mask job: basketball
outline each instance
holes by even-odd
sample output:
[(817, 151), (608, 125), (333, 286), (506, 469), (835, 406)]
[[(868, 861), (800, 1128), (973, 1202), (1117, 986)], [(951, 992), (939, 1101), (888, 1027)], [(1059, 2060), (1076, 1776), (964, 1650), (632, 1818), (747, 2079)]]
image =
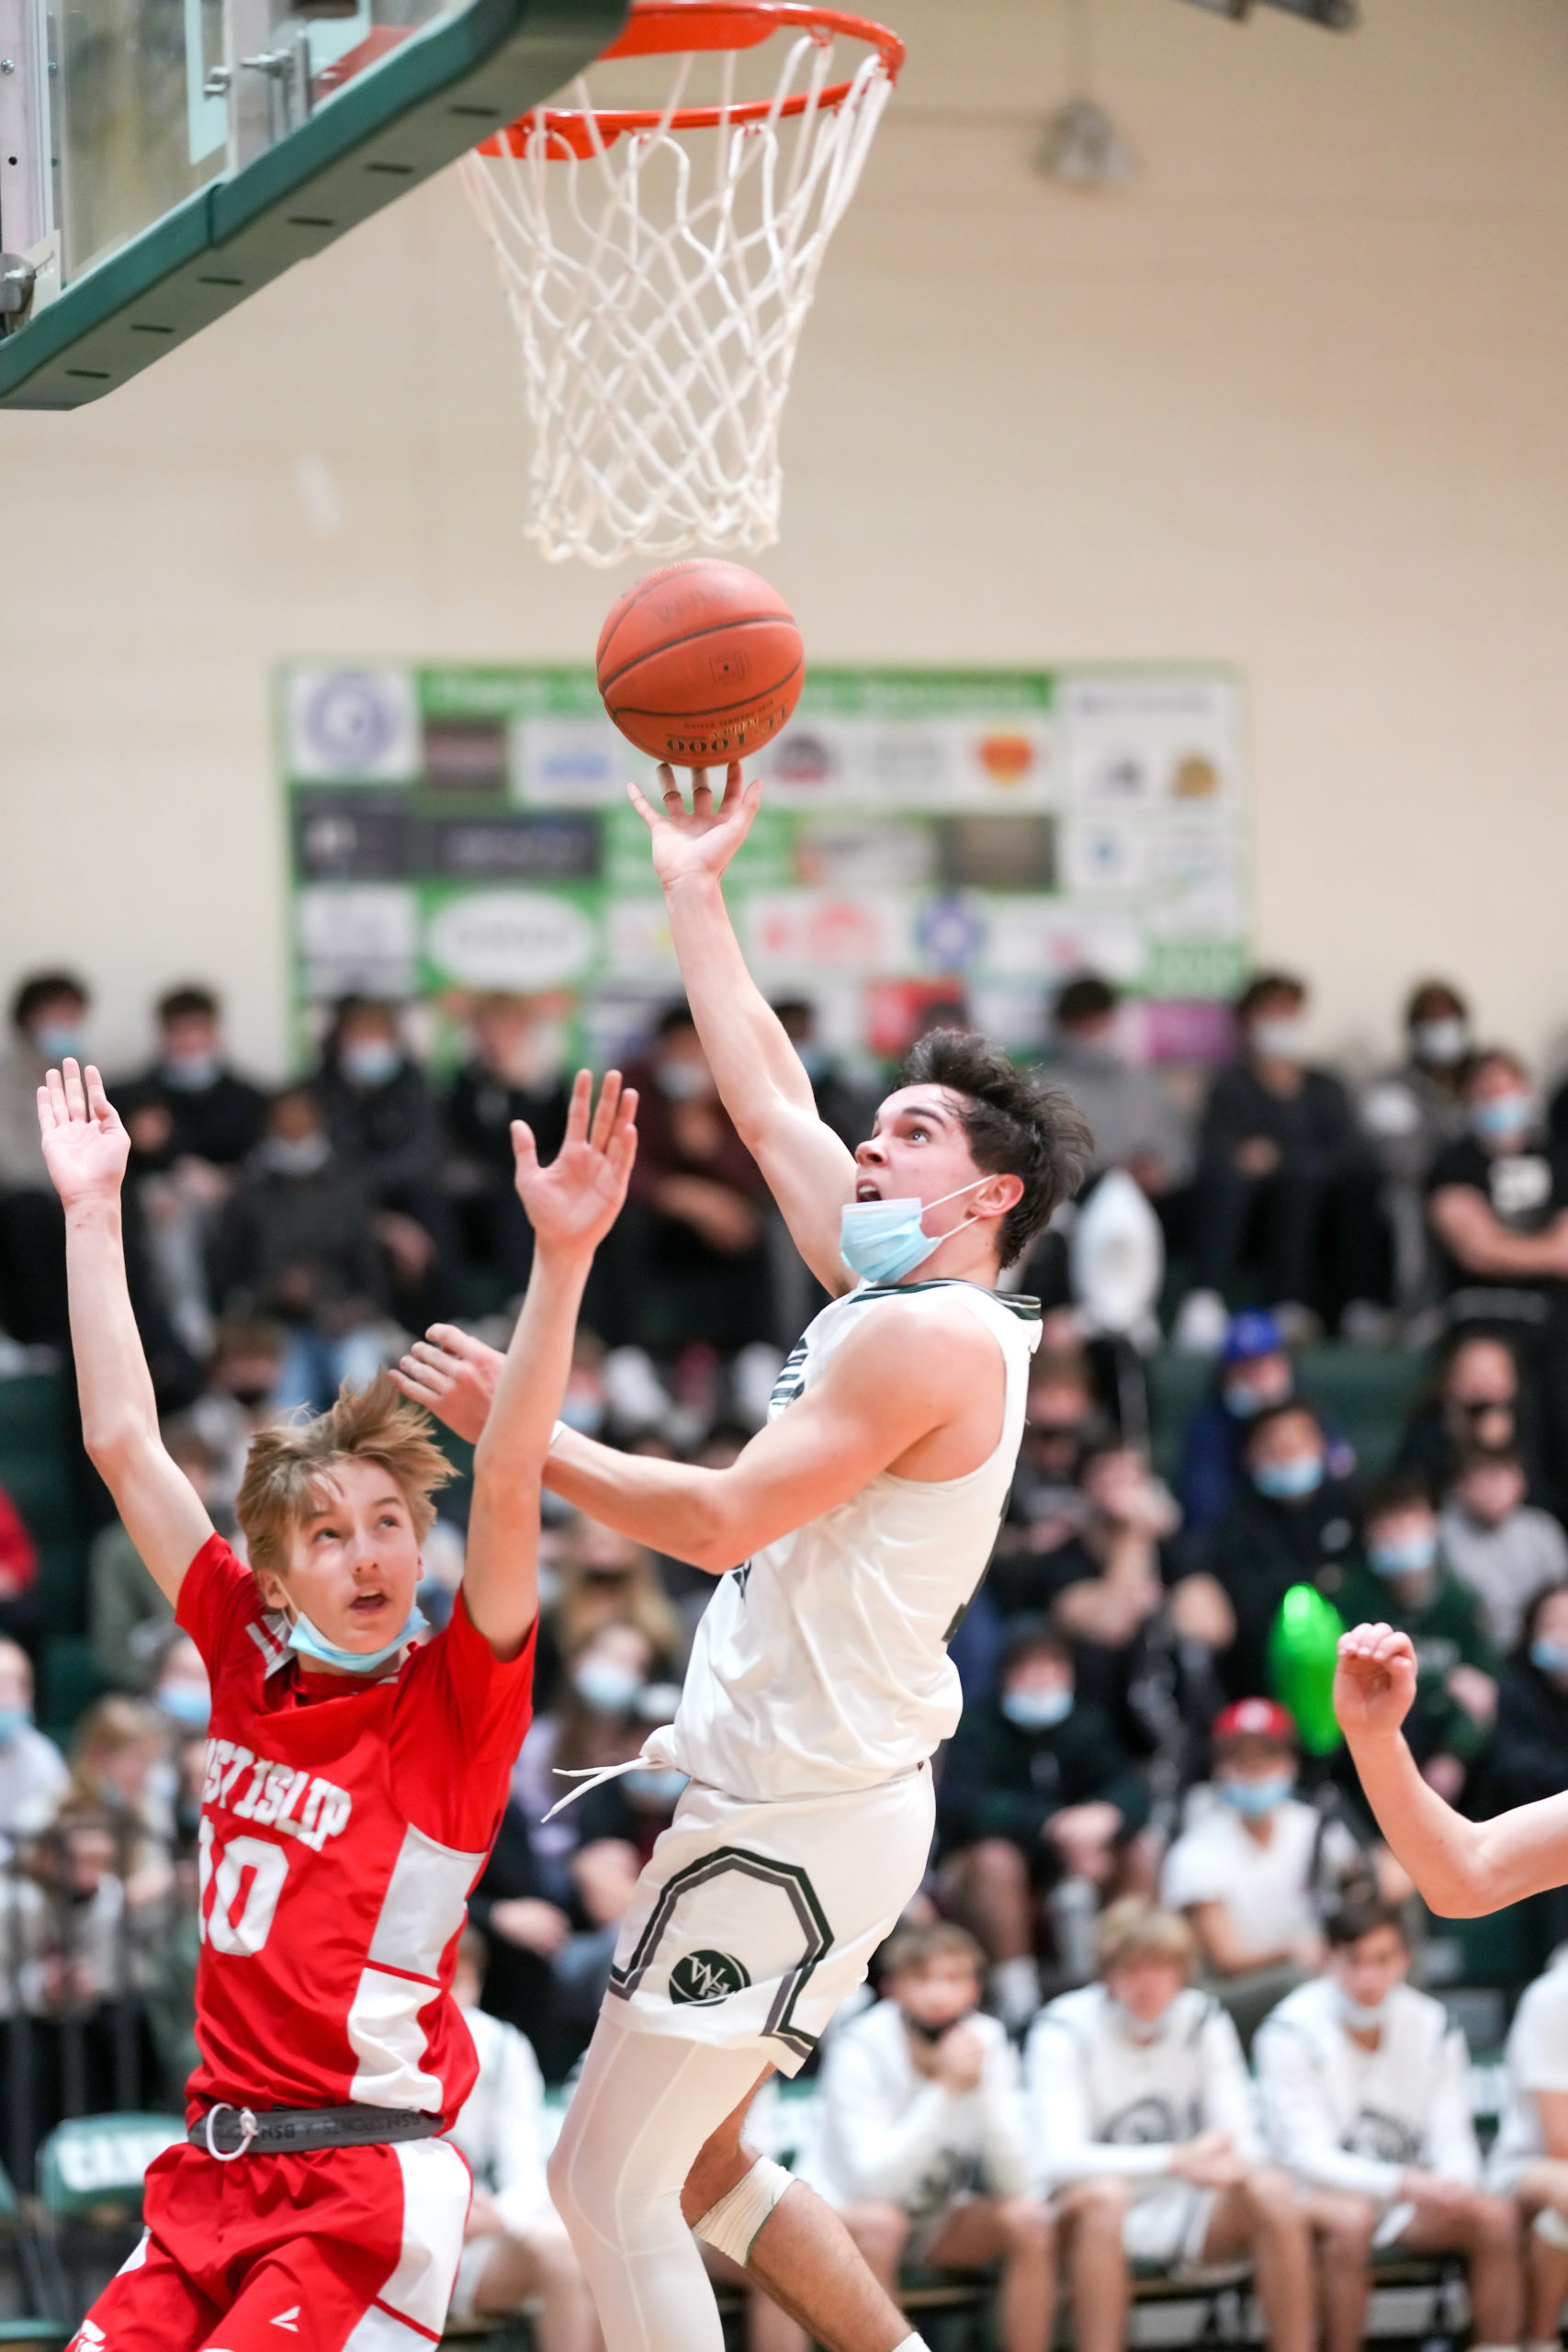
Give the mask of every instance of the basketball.
[(768, 582), (740, 564), (715, 559), (700, 559), (660, 567), (626, 591), (613, 606), (600, 635), (596, 659), (598, 688), (615, 724), (635, 746), (659, 760), (690, 767), (725, 764), (753, 752), (781, 731), (795, 708), (804, 678), (804, 651), (798, 626), (782, 596)]

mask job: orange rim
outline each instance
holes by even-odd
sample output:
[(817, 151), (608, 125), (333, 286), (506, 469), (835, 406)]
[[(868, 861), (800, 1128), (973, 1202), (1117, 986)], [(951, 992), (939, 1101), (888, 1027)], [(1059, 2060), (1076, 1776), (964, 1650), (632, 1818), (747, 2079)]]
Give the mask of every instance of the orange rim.
[[(601, 54), (606, 60), (636, 56), (750, 50), (782, 28), (806, 30), (823, 45), (835, 37), (856, 38), (877, 51), (889, 80), (896, 81), (907, 53), (901, 38), (871, 19), (803, 0), (634, 0), (626, 30)], [(541, 109), (520, 119), (481, 144), (478, 153), (493, 157), (519, 157), (544, 132), (546, 158), (586, 158), (628, 133), (662, 128), (687, 130), (799, 118), (812, 103), (821, 111), (836, 110), (849, 96), (853, 84), (849, 79), (824, 89), (813, 101), (808, 92), (798, 92), (781, 101), (758, 98), (733, 106), (658, 109)]]

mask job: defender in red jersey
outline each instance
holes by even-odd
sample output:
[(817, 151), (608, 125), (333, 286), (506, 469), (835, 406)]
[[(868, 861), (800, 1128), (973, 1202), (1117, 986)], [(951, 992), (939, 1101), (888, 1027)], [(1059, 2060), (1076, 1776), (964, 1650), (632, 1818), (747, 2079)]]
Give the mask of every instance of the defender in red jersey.
[(576, 1316), (593, 1250), (619, 1210), (635, 1151), (635, 1100), (611, 1073), (591, 1121), (591, 1080), (580, 1074), (561, 1155), (541, 1170), (526, 1127), (514, 1127), (518, 1189), (537, 1237), (533, 1275), (476, 1462), (466, 1569), (449, 1626), (421, 1647), (415, 1592), (434, 1490), (450, 1472), (421, 1414), (383, 1377), (310, 1423), (263, 1431), (254, 1442), (237, 1508), (251, 1562), (243, 1568), (159, 1441), (152, 1391), (126, 1292), (118, 1201), (130, 1143), (95, 1071), (68, 1061), (39, 1092), (45, 1156), (66, 1210), (73, 1330), (86, 1442), (145, 1563), (204, 1655), (213, 1691), (200, 1836), (201, 1945), (188, 2142), (157, 2160), (147, 2177), (144, 2240), (82, 2325), (82, 2352), (276, 2352), (284, 2340), (314, 2352), (414, 2352), (441, 2337), (471, 2190), (465, 2163), (443, 2135), (473, 2086), (477, 2062), (450, 1986), (468, 1897), (498, 1826), (531, 1705), (540, 1474), (568, 1374)]

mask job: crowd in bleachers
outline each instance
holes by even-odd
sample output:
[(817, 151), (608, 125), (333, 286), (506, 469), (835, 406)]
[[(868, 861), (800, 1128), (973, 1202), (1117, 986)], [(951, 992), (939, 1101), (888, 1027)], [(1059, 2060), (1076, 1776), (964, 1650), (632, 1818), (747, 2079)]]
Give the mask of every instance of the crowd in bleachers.
[[(1516, 1054), (1474, 1042), (1460, 989), (1433, 980), (1413, 991), (1399, 1065), (1358, 1084), (1305, 1058), (1303, 983), (1274, 972), (1238, 999), (1235, 1059), (1201, 1082), (1129, 1059), (1116, 991), (1086, 974), (1058, 992), (1044, 1053), (1096, 1129), (1097, 1168), (1021, 1272), (1045, 1306), (1019, 1469), (989, 1574), (953, 1643), (964, 1713), (939, 1764), (939, 1836), (924, 1890), (879, 1973), (880, 1999), (829, 2035), (805, 2172), (844, 2211), (874, 2267), (1000, 2268), (1006, 2352), (1039, 2348), (1060, 2269), (1084, 2352), (1120, 2343), (1130, 2260), (1254, 2263), (1272, 2342), (1292, 2352), (1319, 2305), (1333, 2352), (1358, 2342), (1370, 2268), (1384, 2245), (1463, 2255), (1480, 2341), (1497, 2346), (1551, 2338), (1568, 2278), (1566, 2217), (1568, 2209), (1568, 1971), (1544, 1974), (1521, 2008), (1510, 2104), (1489, 2177), (1473, 2139), (1458, 2027), (1433, 1996), (1456, 1952), (1377, 1839), (1343, 1751), (1312, 1735), (1281, 1648), (1281, 1603), (1296, 1590), (1410, 1632), (1421, 1669), (1409, 1736), (1430, 1785), (1476, 1815), (1568, 1786), (1568, 1088), (1545, 1102)], [(161, 999), (152, 1060), (109, 1087), (130, 1135), (127, 1260), (170, 1449), (228, 1536), (249, 1435), (279, 1411), (321, 1407), (442, 1319), (499, 1338), (529, 1270), (530, 1237), (511, 1183), (510, 1121), (526, 1117), (547, 1159), (564, 1133), (568, 1010), (560, 1001), (491, 996), (467, 1008), (464, 1054), (444, 1081), (425, 1069), (407, 1008), (351, 997), (333, 1009), (310, 1074), (268, 1091), (231, 1068), (214, 994), (187, 985)], [(13, 2170), (62, 2115), (176, 2100), (190, 2053), (207, 1695), (204, 1673), (79, 1452), (66, 1446), (89, 1561), (80, 1627), (62, 1628), (26, 1516), (0, 1495), (0, 2006)], [(471, 1905), (464, 1981), (487, 2069), (468, 2131), (486, 2188), (461, 2290), (470, 2312), (551, 2298), (558, 2352), (593, 2352), (592, 2319), (541, 2183), (542, 2081), (564, 2081), (589, 2035), (637, 1871), (679, 1800), (681, 1776), (637, 1765), (547, 1821), (564, 1772), (628, 1763), (673, 1709), (708, 1577), (548, 1505), (536, 1702), (499, 1838)], [(595, 1272), (564, 1410), (570, 1424), (627, 1447), (722, 1464), (761, 1420), (783, 1348), (819, 1302), (721, 1104), (684, 1005), (657, 1014), (629, 1067), (643, 1100), (635, 1193)], [(88, 987), (62, 971), (21, 985), (0, 1070), (0, 1374), (70, 1363), (62, 1222), (39, 1152), (33, 1095), (42, 1067), (91, 1044)], [(1084, 1296), (1071, 1234), (1112, 1171), (1129, 1180), (1158, 1252), (1145, 1316), (1108, 1323)], [(1411, 1367), (1403, 1429), (1377, 1460), (1333, 1396), (1325, 1338)], [(808, 1004), (781, 1008), (827, 1119), (854, 1142), (876, 1097), (817, 1044)], [(1157, 1467), (1141, 1371), (1164, 1324), (1166, 1360), (1202, 1360), (1201, 1391)], [(441, 1624), (462, 1569), (462, 1482), (425, 1545), (422, 1607)], [(51, 1635), (90, 1644), (89, 1704), (69, 1723), (51, 1681)], [(1522, 1946), (1538, 1966), (1568, 1933), (1568, 1900), (1543, 1899)], [(793, 2352), (792, 2322), (757, 2311), (757, 2352)], [(48, 1679), (50, 1739), (35, 1723), (34, 1668)]]

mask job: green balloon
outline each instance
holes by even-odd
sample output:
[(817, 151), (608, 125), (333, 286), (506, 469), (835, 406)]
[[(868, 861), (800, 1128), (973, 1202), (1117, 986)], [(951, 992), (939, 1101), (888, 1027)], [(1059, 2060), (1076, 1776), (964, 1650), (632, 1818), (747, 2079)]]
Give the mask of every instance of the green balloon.
[(1338, 1642), (1346, 1628), (1339, 1612), (1325, 1597), (1310, 1585), (1300, 1584), (1287, 1590), (1269, 1633), (1268, 1654), (1269, 1676), (1275, 1693), (1294, 1719), (1303, 1748), (1314, 1756), (1330, 1755), (1341, 1743), (1343, 1736), (1333, 1709), (1333, 1689)]

